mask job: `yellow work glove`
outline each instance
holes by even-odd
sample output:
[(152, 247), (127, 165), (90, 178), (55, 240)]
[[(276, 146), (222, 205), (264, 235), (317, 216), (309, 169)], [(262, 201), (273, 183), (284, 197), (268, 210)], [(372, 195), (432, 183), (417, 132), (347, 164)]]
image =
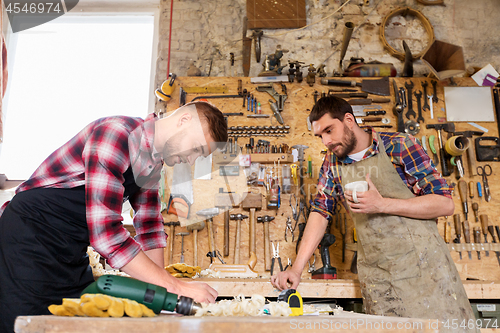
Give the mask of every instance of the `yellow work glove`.
[(175, 263), (177, 264), (172, 264), (164, 268), (169, 272), (169, 273), (175, 277), (180, 278), (184, 277), (191, 278), (196, 275), (196, 274), (201, 272), (201, 267), (197, 266), (196, 267), (187, 265), (183, 263)]
[(75, 299), (65, 298), (62, 305), (50, 305), (48, 308), (53, 315), (64, 316), (77, 316), (100, 317), (122, 317), (126, 315), (130, 317), (154, 317), (156, 314), (150, 309), (144, 305), (132, 300), (114, 297), (101, 294), (83, 294), (80, 299)]

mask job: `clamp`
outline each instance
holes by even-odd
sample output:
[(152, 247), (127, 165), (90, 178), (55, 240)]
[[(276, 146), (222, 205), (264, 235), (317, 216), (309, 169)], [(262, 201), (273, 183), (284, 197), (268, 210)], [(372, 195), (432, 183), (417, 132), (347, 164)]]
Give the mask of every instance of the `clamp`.
[[(276, 102), (276, 106), (279, 112), (282, 112), (284, 107), (284, 103), (287, 98), (287, 94), (280, 94), (276, 91), (272, 85), (265, 85), (261, 86), (257, 86), (256, 90), (260, 92), (267, 92), (270, 96), (274, 98)], [(282, 90), (286, 91), (286, 87), (284, 90), (282, 87)]]

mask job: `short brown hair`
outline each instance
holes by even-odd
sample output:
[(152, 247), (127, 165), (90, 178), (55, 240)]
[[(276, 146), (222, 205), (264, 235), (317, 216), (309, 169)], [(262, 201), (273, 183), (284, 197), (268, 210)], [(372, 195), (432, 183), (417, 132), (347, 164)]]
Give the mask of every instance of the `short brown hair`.
[(343, 121), (346, 113), (354, 114), (351, 105), (345, 100), (341, 98), (333, 96), (326, 96), (321, 98), (320, 98), (314, 106), (309, 116), (310, 123), (317, 121), (327, 113), (334, 119), (339, 119), (337, 120)]
[(205, 122), (208, 126), (210, 136), (214, 141), (223, 145), (228, 141), (227, 122), (224, 116), (220, 110), (216, 107), (210, 103), (203, 101), (196, 101), (192, 103), (196, 106), (200, 120), (200, 121)]

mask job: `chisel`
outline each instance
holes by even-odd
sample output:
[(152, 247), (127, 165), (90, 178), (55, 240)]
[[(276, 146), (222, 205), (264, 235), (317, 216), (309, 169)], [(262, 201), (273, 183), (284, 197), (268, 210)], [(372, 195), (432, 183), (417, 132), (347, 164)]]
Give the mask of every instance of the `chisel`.
[[(488, 216), (484, 214), (481, 214), (480, 217), (481, 224), (485, 243), (488, 243), (487, 239), (488, 231)], [(489, 251), (485, 251), (485, 255), (488, 256), (489, 256)]]
[(466, 222), (468, 219), (468, 213), (467, 194), (467, 184), (464, 180), (460, 180), (458, 183), (460, 197), (463, 205), (463, 208)]
[(348, 103), (351, 105), (370, 105), (373, 103), (389, 103), (391, 99), (387, 98), (360, 98), (358, 99), (352, 99), (348, 100)]
[[(481, 232), (480, 227), (474, 227), (473, 229), (474, 243), (479, 244), (480, 244), (481, 240), (480, 236)], [(478, 260), (482, 259), (481, 258), (480, 255), (480, 251), (477, 251)]]
[[(454, 220), (454, 224), (456, 233), (456, 238), (452, 241), (455, 243), (460, 244), (461, 233), (460, 216), (459, 214), (456, 214), (453, 216)], [(462, 260), (462, 255), (461, 251), (457, 251), (459, 252), (460, 260)]]
[(449, 221), (446, 219), (448, 218), (446, 215), (445, 228), (445, 243), (449, 244), (451, 241), (451, 225)]
[[(488, 230), (492, 238), (492, 242), (495, 243), (496, 243), (494, 228), (494, 226), (490, 225), (488, 225)], [(499, 263), (499, 267), (500, 265), (500, 251), (495, 251), (496, 255), (497, 255), (497, 259)]]
[[(469, 244), (471, 243), (470, 234), (469, 224), (468, 221), (464, 221), (463, 223), (464, 235), (465, 241), (468, 245)], [(472, 261), (471, 251), (466, 251), (468, 252), (468, 256)]]

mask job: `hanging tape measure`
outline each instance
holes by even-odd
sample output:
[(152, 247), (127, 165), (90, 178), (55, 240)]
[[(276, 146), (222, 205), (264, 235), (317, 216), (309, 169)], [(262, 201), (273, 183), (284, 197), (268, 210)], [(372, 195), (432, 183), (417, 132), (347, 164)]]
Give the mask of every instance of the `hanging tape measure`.
[(282, 301), (287, 302), (292, 312), (291, 316), (299, 316), (303, 315), (303, 301), (301, 295), (294, 289), (287, 289), (282, 291), (278, 297), (278, 301)]

